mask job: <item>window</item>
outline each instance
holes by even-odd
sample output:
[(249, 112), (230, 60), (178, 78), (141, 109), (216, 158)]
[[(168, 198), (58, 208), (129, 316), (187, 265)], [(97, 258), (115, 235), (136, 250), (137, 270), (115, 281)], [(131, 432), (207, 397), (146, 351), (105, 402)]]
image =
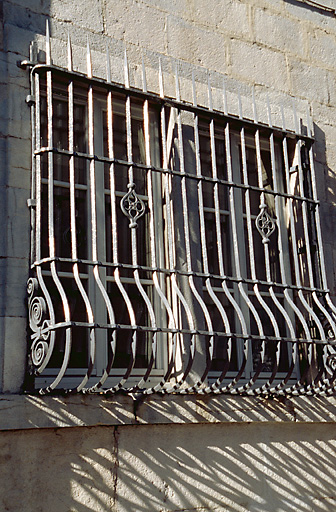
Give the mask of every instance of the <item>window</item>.
[(160, 95), (147, 92), (145, 70), (143, 68), (143, 90), (131, 88), (125, 63), (125, 87), (111, 81), (108, 61), (107, 80), (92, 78), (90, 50), (86, 76), (72, 70), (70, 45), (68, 70), (51, 65), (50, 44), (47, 38), (47, 63), (32, 65), (32, 92), (33, 160), (31, 209), (32, 229), (32, 275), (28, 282), (30, 338), (30, 371), (34, 376), (34, 386), (49, 391), (57, 388), (144, 392), (188, 392), (279, 393), (320, 392), (331, 388), (334, 377), (333, 352), (335, 306), (331, 302), (327, 288), (316, 191), (309, 117), (305, 136), (297, 125), (294, 133), (286, 129), (284, 115), (282, 128), (273, 127), (270, 107), (268, 124), (259, 123), (253, 98), (254, 121), (244, 119), (240, 103), (238, 117), (213, 109), (209, 83), (209, 108), (197, 106), (196, 85), (193, 79), (193, 104), (181, 101), (177, 79), (176, 99), (164, 97), (163, 74), (160, 67)]

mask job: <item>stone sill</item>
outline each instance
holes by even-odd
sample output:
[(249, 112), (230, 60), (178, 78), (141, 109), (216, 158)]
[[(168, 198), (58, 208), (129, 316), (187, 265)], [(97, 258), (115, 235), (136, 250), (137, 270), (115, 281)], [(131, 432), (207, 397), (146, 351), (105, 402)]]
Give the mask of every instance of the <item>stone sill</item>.
[(26, 395), (0, 395), (0, 430), (17, 430), (43, 428), (77, 427), (82, 426), (90, 427), (100, 425), (108, 426), (127, 425), (211, 423), (288, 422), (303, 422), (307, 423), (336, 422), (336, 396), (324, 397), (311, 396), (271, 398), (233, 396), (227, 395), (211, 396), (189, 395), (154, 395), (146, 397), (143, 401), (136, 401), (130, 396), (119, 395), (108, 397), (101, 395), (83, 395), (79, 394), (66, 397)]

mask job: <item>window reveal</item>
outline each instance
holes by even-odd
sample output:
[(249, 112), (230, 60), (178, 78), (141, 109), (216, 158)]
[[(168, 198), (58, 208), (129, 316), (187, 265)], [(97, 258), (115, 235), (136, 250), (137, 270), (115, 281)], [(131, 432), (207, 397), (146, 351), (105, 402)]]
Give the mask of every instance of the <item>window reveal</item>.
[(143, 91), (130, 89), (127, 62), (125, 66), (125, 88), (111, 82), (109, 70), (106, 81), (92, 78), (89, 50), (87, 76), (73, 72), (70, 50), (68, 71), (52, 66), (49, 52), (46, 65), (33, 66), (34, 114), (34, 159), (32, 195), (37, 207), (33, 220), (33, 276), (29, 282), (32, 371), (37, 375), (35, 383), (50, 390), (60, 387), (138, 391), (266, 393), (319, 392), (332, 388), (334, 379), (332, 342), (335, 332), (334, 311), (326, 286), (310, 136), (287, 131), (273, 128), (269, 107), (269, 125), (258, 124), (254, 99), (254, 122), (244, 120), (241, 106), (238, 118), (213, 110), (209, 84), (209, 109), (197, 107), (195, 82), (193, 82), (193, 105), (181, 102), (177, 80), (176, 101), (164, 97), (162, 73), (160, 68), (160, 96), (147, 93), (145, 73), (143, 69)]

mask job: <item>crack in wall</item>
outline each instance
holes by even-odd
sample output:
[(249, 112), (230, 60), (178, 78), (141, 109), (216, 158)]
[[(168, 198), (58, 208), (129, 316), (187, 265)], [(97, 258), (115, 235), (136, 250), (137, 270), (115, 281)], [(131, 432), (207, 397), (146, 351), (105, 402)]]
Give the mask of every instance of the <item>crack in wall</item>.
[(116, 505), (117, 501), (117, 486), (118, 482), (119, 460), (119, 431), (117, 426), (114, 427), (113, 436), (113, 454), (114, 464), (112, 472), (113, 485), (112, 504), (112, 510), (115, 510)]

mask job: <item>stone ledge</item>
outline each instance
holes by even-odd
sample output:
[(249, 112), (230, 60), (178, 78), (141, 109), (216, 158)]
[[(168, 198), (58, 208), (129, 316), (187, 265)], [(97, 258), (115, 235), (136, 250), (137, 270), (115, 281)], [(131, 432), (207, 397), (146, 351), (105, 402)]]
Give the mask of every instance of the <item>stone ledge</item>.
[(300, 397), (267, 399), (260, 397), (247, 397), (224, 395), (218, 396), (182, 395), (149, 396), (141, 401), (134, 400), (131, 396), (73, 395), (66, 397), (26, 395), (0, 395), (0, 430), (19, 430), (41, 428), (54, 428), (104, 425), (109, 426), (140, 424), (172, 424), (208, 423), (293, 422), (318, 423), (323, 422), (336, 422), (336, 397)]

